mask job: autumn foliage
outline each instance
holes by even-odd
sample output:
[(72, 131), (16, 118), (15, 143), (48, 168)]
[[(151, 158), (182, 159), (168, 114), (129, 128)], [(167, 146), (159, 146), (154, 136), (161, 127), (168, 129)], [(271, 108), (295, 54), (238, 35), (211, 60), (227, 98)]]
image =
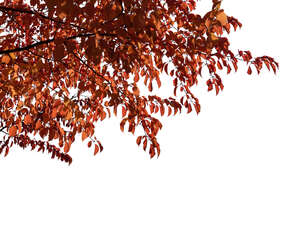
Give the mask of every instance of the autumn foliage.
[[(200, 105), (191, 88), (201, 82), (207, 83), (208, 91), (215, 90), (216, 94), (224, 88), (220, 74), (222, 70), (229, 74), (232, 70), (237, 71), (239, 62), (246, 63), (248, 75), (255, 71), (259, 73), (264, 65), (275, 72), (279, 65), (269, 56), (253, 57), (250, 51), (242, 51), (232, 52), (227, 34), (243, 26), (237, 19), (225, 13), (221, 6), (221, 1), (213, 0), (211, 10), (202, 16), (197, 13), (196, 6), (202, 2), (193, 0), (71, 0), (4, 0), (0, 5), (0, 130), (3, 139), (0, 144), (0, 153), (7, 155), (13, 146), (51, 153), (53, 157), (69, 163), (73, 162), (68, 153), (76, 136), (87, 142), (88, 147), (93, 148), (94, 154), (102, 151), (103, 147), (95, 133), (95, 124), (112, 116), (121, 114), (120, 128), (134, 134), (138, 125), (144, 130), (144, 134), (137, 134), (136, 142), (153, 157), (160, 154), (160, 146), (156, 137), (163, 124), (152, 115), (156, 113), (169, 116), (185, 110), (188, 114), (193, 111), (200, 113)], [(173, 81), (174, 91), (169, 98), (164, 98), (151, 94), (153, 90), (162, 87), (161, 76), (167, 76)], [(142, 93), (142, 85), (148, 89), (148, 93)]]

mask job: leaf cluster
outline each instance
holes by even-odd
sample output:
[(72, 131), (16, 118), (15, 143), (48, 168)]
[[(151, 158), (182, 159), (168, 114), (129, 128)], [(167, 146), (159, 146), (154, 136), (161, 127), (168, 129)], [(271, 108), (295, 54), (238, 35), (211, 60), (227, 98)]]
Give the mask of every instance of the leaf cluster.
[[(33, 0), (5, 0), (0, 5), (0, 22), (1, 26), (0, 49), (0, 125), (3, 136), (0, 152), (4, 149), (6, 156), (11, 146), (16, 145), (50, 152), (53, 156), (70, 163), (72, 159), (68, 154), (77, 134), (81, 136), (82, 141), (87, 141), (88, 147), (93, 148), (95, 154), (102, 151), (103, 147), (95, 134), (95, 123), (113, 116), (121, 115), (120, 129), (134, 134), (139, 125), (145, 133), (137, 136), (136, 142), (153, 157), (160, 154), (160, 146), (157, 140), (157, 135), (162, 126), (161, 122), (152, 115), (159, 112), (161, 116), (176, 114), (184, 109), (188, 113), (194, 111), (198, 114), (200, 110), (199, 100), (190, 89), (205, 80), (209, 91), (215, 90), (217, 95), (224, 88), (219, 71), (225, 70), (228, 74), (233, 69), (238, 71), (238, 63), (243, 62), (248, 65), (248, 75), (254, 67), (259, 74), (264, 64), (275, 72), (279, 65), (273, 58), (266, 56), (252, 58), (250, 51), (239, 51), (235, 55), (230, 48), (230, 43), (226, 35), (242, 25), (237, 19), (226, 14), (221, 7), (221, 1), (212, 0), (212, 9), (203, 16), (196, 13), (197, 2), (193, 0), (167, 0), (163, 1), (151, 0), (47, 0), (43, 1)], [(162, 86), (161, 76), (168, 76), (173, 80), (174, 91), (168, 99), (151, 94), (154, 89)], [(145, 85), (150, 94), (146, 95), (139, 90)], [(207, 74), (202, 74), (203, 69), (207, 69)]]

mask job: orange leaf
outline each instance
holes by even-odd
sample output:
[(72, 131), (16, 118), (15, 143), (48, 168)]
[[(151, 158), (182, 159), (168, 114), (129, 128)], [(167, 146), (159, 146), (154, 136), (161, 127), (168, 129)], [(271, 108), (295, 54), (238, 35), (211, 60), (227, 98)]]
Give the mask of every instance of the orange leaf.
[(33, 122), (31, 116), (28, 114), (27, 114), (24, 119), (24, 123), (27, 125), (33, 124), (31, 123)]
[(156, 78), (157, 83), (159, 88), (161, 87), (161, 81), (158, 75)]
[(22, 124), (20, 120), (17, 126), (18, 128), (18, 133), (21, 133), (22, 129)]
[(224, 12), (219, 13), (216, 17), (216, 19), (220, 22), (222, 26), (226, 25), (228, 23), (227, 16)]
[(120, 124), (120, 128), (123, 133), (124, 131), (124, 126), (126, 121), (127, 120), (123, 119)]
[(72, 117), (73, 116), (72, 111), (68, 111), (68, 112), (65, 118), (66, 120), (70, 120)]
[(70, 146), (68, 142), (66, 142), (64, 146), (64, 152), (67, 153), (69, 152), (70, 148)]
[(40, 120), (38, 120), (35, 126), (35, 130), (39, 130), (37, 129), (41, 128), (42, 125)]
[(17, 126), (14, 126), (10, 127), (9, 131), (9, 135), (11, 136), (15, 136), (17, 133)]
[(211, 36), (211, 40), (216, 41), (214, 40), (218, 40), (218, 37), (213, 33), (211, 33), (210, 36)]
[(8, 55), (4, 55), (2, 58), (2, 63), (8, 64), (10, 61), (10, 57)]
[(88, 136), (88, 135), (84, 130), (82, 133), (82, 141), (84, 141)]
[(103, 121), (106, 117), (106, 113), (107, 112), (103, 111), (100, 113), (100, 120)]
[(140, 92), (138, 87), (133, 87), (133, 94), (137, 96), (137, 94), (138, 96)]
[(128, 53), (129, 55), (134, 53), (135, 52), (132, 46), (130, 45), (128, 48)]

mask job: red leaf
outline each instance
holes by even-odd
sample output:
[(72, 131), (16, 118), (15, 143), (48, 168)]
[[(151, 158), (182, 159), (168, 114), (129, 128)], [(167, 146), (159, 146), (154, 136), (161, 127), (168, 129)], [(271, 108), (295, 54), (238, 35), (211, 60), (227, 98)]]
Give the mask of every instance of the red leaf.
[(215, 83), (216, 95), (218, 95), (219, 91), (219, 86), (216, 84)]
[(95, 156), (99, 151), (99, 146), (97, 145), (95, 145), (94, 154)]
[(171, 107), (168, 107), (168, 116), (170, 116), (172, 112)]
[(8, 155), (9, 151), (10, 148), (7, 146), (5, 152), (4, 157), (6, 157)]
[(155, 155), (155, 151), (153, 145), (151, 145), (150, 148), (149, 153), (151, 158), (153, 158)]
[(275, 74), (276, 74), (276, 68), (274, 64), (271, 64), (272, 69)]
[(122, 117), (125, 117), (126, 115), (126, 109), (123, 105), (122, 110)]
[(161, 105), (160, 108), (161, 116), (163, 116), (165, 112), (165, 109), (163, 105)]
[(147, 141), (147, 139), (146, 136), (143, 143), (143, 147), (144, 151), (146, 151)]
[(188, 109), (187, 113), (190, 113), (192, 110), (191, 104), (188, 104)]
[(138, 82), (139, 81), (139, 77), (138, 73), (135, 73), (134, 82)]
[(123, 133), (124, 131), (124, 126), (126, 122), (126, 121), (127, 120), (123, 119), (120, 124), (120, 128)]
[(142, 137), (143, 136), (138, 136), (136, 140), (137, 145), (140, 145)]
[(247, 72), (250, 76), (252, 74), (252, 70), (250, 66), (249, 67)]

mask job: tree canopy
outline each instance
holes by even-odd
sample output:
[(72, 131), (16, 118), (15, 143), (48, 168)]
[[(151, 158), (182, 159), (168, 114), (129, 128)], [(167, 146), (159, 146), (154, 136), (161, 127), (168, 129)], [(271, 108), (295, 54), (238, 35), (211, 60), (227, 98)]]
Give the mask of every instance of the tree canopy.
[[(212, 9), (202, 16), (197, 12), (196, 5), (201, 3), (194, 0), (72, 0), (4, 0), (0, 5), (0, 129), (2, 137), (0, 151), (6, 156), (12, 146), (27, 147), (52, 154), (52, 158), (57, 158), (68, 163), (73, 162), (68, 153), (77, 136), (81, 136), (82, 141), (86, 141), (88, 147), (93, 148), (94, 154), (102, 151), (103, 147), (99, 139), (95, 134), (95, 123), (116, 115), (121, 114), (120, 128), (134, 134), (137, 127), (141, 127), (145, 133), (137, 135), (136, 142), (153, 157), (160, 154), (160, 146), (156, 137), (163, 125), (153, 114), (174, 115), (183, 110), (189, 113), (194, 111), (198, 114), (200, 110), (199, 100), (190, 89), (200, 82), (206, 82), (209, 91), (215, 90), (216, 94), (224, 88), (220, 73), (223, 69), (229, 74), (232, 70), (237, 71), (239, 63), (246, 63), (249, 76), (254, 69), (258, 74), (264, 65), (275, 72), (279, 64), (270, 56), (253, 57), (250, 51), (239, 50), (234, 53), (227, 38), (228, 34), (242, 25), (237, 19), (224, 13), (219, 0), (212, 0)], [(152, 94), (153, 90), (162, 87), (161, 76), (167, 76), (171, 79), (174, 90), (169, 97), (165, 98)], [(142, 86), (147, 87), (148, 93), (141, 93)]]

